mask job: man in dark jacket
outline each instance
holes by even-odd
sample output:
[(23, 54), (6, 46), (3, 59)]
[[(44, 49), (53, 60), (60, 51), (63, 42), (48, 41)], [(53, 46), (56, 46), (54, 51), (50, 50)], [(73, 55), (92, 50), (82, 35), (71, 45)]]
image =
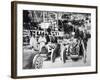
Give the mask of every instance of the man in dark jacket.
[(48, 34), (45, 34), (46, 42), (47, 45), (48, 43), (49, 41), (50, 43), (50, 38)]

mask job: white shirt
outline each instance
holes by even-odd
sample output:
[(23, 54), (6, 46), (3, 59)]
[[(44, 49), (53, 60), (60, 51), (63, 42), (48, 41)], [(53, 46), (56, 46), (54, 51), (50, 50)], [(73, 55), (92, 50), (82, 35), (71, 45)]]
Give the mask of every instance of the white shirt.
[(41, 37), (40, 35), (38, 42), (41, 43), (43, 42), (44, 44), (46, 42), (46, 38), (45, 37)]
[(30, 45), (33, 46), (34, 49), (37, 49), (38, 47), (36, 38), (32, 37), (30, 39)]
[(40, 50), (41, 52), (41, 48), (44, 46), (45, 46), (46, 39), (47, 38), (43, 37), (40, 36), (38, 41), (40, 44)]

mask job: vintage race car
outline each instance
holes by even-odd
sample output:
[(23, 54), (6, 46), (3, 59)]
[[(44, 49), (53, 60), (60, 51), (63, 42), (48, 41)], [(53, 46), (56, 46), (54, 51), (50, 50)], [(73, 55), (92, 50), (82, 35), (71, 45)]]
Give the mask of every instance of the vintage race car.
[(58, 57), (60, 57), (63, 63), (64, 63), (67, 61), (65, 60), (72, 59), (72, 61), (78, 61), (79, 59), (83, 59), (83, 61), (86, 61), (86, 53), (84, 47), (83, 41), (81, 40), (80, 40), (75, 39), (71, 40), (64, 42), (64, 40), (62, 44), (56, 44), (54, 50), (53, 48), (51, 54), (50, 58), (51, 56), (51, 61), (54, 62), (56, 61), (54, 60)]
[(23, 69), (38, 69), (42, 68), (43, 63), (43, 59), (42, 56), (41, 56), (39, 51), (35, 51), (32, 49), (24, 49), (23, 52)]
[(64, 44), (65, 48), (62, 55), (64, 56), (62, 56), (64, 64), (66, 61), (66, 59), (70, 58), (71, 59), (74, 61), (78, 61), (78, 60), (83, 58), (84, 62), (86, 59), (86, 53), (84, 47), (83, 41), (81, 40), (74, 39), (74, 40), (68, 43)]
[(50, 43), (48, 44), (47, 45), (42, 47), (41, 52), (41, 54), (46, 54), (47, 59), (51, 60), (51, 62), (55, 62), (55, 59), (60, 56), (60, 44)]
[[(64, 63), (67, 61), (65, 60), (71, 59), (73, 61), (78, 61), (78, 60), (83, 58), (83, 60), (86, 60), (86, 54), (84, 50), (85, 50), (84, 47), (83, 41), (81, 40), (74, 40), (76, 39), (72, 40), (73, 41), (69, 40), (69, 41), (63, 43), (63, 48), (62, 45), (58, 43), (56, 44), (49, 44), (47, 47), (47, 45), (42, 47), (41, 51), (40, 53), (37, 49), (37, 51), (30, 49), (24, 49), (23, 52), (24, 52), (23, 55), (23, 69), (38, 69), (42, 68), (43, 64), (43, 60), (44, 56), (43, 58), (42, 54), (47, 54), (45, 55), (49, 54), (48, 58), (49, 56), (51, 61), (52, 62), (54, 63), (56, 58), (60, 57), (62, 62)], [(46, 55), (45, 57), (47, 57)]]

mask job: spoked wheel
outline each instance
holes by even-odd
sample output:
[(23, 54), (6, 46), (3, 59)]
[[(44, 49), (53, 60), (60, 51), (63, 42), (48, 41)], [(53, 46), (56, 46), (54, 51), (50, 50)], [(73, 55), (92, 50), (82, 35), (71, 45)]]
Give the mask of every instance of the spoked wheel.
[(41, 55), (40, 57), (40, 54), (36, 54), (33, 60), (32, 68), (37, 69), (38, 69), (42, 68), (43, 63), (43, 59)]

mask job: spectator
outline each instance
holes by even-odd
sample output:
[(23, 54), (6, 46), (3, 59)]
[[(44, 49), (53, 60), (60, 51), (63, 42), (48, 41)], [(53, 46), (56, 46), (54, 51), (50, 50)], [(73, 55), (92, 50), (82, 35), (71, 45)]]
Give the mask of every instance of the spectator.
[(35, 36), (36, 35), (31, 33), (30, 44), (31, 48), (35, 50), (38, 50), (38, 46), (37, 41), (35, 37)]
[(42, 33), (39, 38), (38, 41), (40, 45), (40, 53), (42, 48), (44, 45), (45, 47), (46, 39), (43, 33)]

